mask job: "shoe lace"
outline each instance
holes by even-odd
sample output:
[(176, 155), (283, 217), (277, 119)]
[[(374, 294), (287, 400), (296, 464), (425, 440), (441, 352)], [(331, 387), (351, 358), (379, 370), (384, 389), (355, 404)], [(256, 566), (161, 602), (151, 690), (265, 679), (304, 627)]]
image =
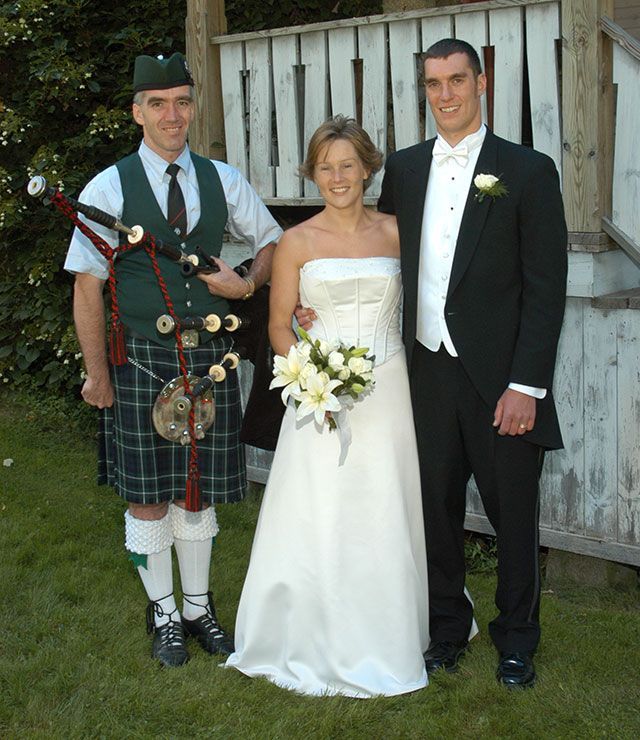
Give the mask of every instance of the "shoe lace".
[[(161, 602), (174, 594), (172, 593), (155, 601), (149, 601), (146, 610), (146, 621), (147, 635), (155, 632), (158, 628), (155, 623), (155, 618), (169, 617), (168, 625), (172, 625), (180, 627), (179, 614), (177, 607), (167, 613), (163, 608)], [(172, 620), (172, 614), (178, 614), (178, 621)], [(172, 627), (168, 632), (175, 632), (175, 627)]]
[(207, 604), (205, 608), (205, 614), (201, 617), (202, 623), (209, 633), (213, 634), (214, 638), (221, 637), (225, 637), (225, 634), (217, 621), (211, 590), (205, 594), (183, 594), (184, 600), (195, 606), (203, 606), (201, 603), (192, 600), (206, 595), (207, 599)]
[(162, 632), (161, 639), (164, 644), (168, 646), (182, 646), (184, 643), (184, 636), (181, 623), (170, 620), (169, 622), (162, 626)]

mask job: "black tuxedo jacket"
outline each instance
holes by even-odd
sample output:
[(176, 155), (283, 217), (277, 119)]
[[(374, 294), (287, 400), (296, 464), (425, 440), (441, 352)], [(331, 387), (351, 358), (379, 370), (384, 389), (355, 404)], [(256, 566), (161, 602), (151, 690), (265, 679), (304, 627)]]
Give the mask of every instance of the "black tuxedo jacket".
[[(497, 175), (509, 191), (504, 197), (477, 199), (472, 177), (457, 241), (445, 308), (445, 320), (462, 364), (484, 402), (492, 409), (510, 382), (547, 389), (546, 398), (538, 401), (535, 428), (524, 436), (531, 442), (550, 449), (563, 446), (551, 390), (558, 342), (565, 306), (567, 261), (567, 233), (557, 171), (552, 159), (534, 150), (506, 141), (487, 131), (473, 177), (480, 173)], [(378, 207), (380, 211), (396, 215), (400, 234), (402, 275), (404, 287), (403, 333), (409, 364), (415, 341), (421, 228), (434, 139), (394, 153), (388, 158)]]

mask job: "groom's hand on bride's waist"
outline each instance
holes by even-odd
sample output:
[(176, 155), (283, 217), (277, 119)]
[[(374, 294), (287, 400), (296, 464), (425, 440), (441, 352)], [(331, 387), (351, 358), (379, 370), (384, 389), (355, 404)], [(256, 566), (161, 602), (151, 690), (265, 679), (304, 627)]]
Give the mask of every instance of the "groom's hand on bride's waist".
[(310, 329), (317, 316), (313, 309), (306, 307), (304, 307), (298, 302), (294, 313), (296, 320), (300, 327), (306, 331)]

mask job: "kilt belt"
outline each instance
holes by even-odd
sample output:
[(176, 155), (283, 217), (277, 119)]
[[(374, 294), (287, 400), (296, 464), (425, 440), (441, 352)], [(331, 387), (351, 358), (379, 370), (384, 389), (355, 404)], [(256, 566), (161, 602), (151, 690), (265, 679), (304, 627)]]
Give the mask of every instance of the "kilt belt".
[[(130, 335), (126, 337), (127, 364), (113, 367), (114, 404), (112, 408), (102, 410), (100, 418), (98, 483), (111, 485), (124, 500), (134, 503), (151, 504), (185, 498), (185, 483), (188, 473), (190, 448), (164, 439), (155, 430), (152, 420), (152, 409), (159, 392), (165, 383), (180, 375), (177, 350), (164, 348), (146, 339)], [(237, 373), (229, 373), (224, 382), (214, 385), (215, 421), (198, 443), (198, 462), (202, 501), (209, 503), (224, 503), (242, 500), (246, 489), (244, 449), (239, 439), (242, 414)], [(224, 336), (184, 351), (189, 373), (202, 378), (211, 365), (220, 362), (233, 343), (230, 337)]]

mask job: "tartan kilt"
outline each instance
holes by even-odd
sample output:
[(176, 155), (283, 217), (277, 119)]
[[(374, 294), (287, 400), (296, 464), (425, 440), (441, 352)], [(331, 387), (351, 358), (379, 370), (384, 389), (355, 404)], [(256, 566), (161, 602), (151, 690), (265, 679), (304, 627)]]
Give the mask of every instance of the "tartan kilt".
[[(165, 383), (180, 375), (177, 350), (164, 348), (145, 339), (127, 336), (127, 356), (158, 377), (154, 377), (132, 363), (111, 368), (114, 391), (114, 406), (100, 412), (98, 483), (111, 485), (124, 500), (134, 503), (151, 504), (185, 498), (190, 446), (166, 440), (159, 435), (152, 422), (152, 410), (157, 397)], [(215, 421), (197, 445), (201, 500), (208, 503), (224, 503), (242, 500), (246, 490), (244, 447), (239, 440), (242, 412), (237, 372), (229, 372), (225, 380), (214, 385)], [(224, 336), (184, 351), (188, 372), (199, 377), (206, 375), (210, 366), (220, 362), (233, 343), (230, 337)]]

